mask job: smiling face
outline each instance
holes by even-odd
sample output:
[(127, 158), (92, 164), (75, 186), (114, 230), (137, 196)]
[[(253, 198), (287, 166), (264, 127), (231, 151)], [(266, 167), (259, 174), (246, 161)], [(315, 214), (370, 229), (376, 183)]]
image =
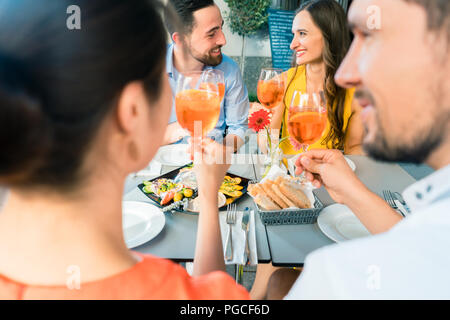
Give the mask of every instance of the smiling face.
[(307, 10), (302, 10), (295, 16), (292, 27), (292, 32), (294, 36), (290, 46), (291, 50), (294, 50), (296, 55), (296, 61), (297, 65), (306, 64), (323, 60), (322, 59), (323, 47), (324, 46), (322, 32), (314, 23), (310, 14)]
[[(399, 161), (420, 163), (427, 159), (442, 146), (443, 141), (449, 134), (450, 112), (448, 92), (449, 82), (449, 55), (445, 48), (445, 37), (437, 38), (437, 34), (427, 29), (427, 16), (423, 7), (400, 0), (354, 0), (349, 12), (349, 21), (355, 36), (351, 48), (336, 75), (335, 80), (339, 85), (347, 88), (357, 87), (355, 96), (364, 108), (362, 116), (366, 130), (364, 146), (369, 155), (382, 160)], [(377, 20), (381, 23), (374, 28), (372, 22)]]
[(219, 9), (215, 4), (201, 9), (194, 12), (194, 23), (192, 31), (187, 37), (187, 46), (190, 55), (198, 61), (208, 66), (216, 66), (222, 62), (222, 56), (221, 47), (226, 44), (226, 40), (222, 28), (224, 22)]

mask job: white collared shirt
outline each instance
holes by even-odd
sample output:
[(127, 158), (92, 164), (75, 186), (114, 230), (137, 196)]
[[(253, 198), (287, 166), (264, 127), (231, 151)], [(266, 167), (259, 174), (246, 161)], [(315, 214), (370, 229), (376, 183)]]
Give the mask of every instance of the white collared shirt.
[(450, 164), (424, 179), (413, 184), (404, 191), (403, 196), (411, 209), (412, 213), (387, 232), (369, 237), (332, 245), (320, 249), (307, 256), (304, 270), (285, 299), (450, 299)]

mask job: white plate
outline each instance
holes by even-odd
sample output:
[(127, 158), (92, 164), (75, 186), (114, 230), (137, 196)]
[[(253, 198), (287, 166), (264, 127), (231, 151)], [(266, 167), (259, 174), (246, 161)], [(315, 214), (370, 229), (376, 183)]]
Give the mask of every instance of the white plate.
[(353, 171), (357, 170), (356, 169), (356, 166), (354, 162), (350, 159), (348, 157), (344, 156), (345, 159), (352, 170)]
[[(199, 201), (198, 197), (193, 200), (189, 201), (187, 209), (187, 211), (194, 212), (199, 212), (199, 205), (198, 201)], [(220, 192), (218, 194), (218, 208), (220, 208), (226, 204), (226, 198), (224, 194)]]
[(145, 202), (129, 201), (123, 201), (122, 206), (122, 221), (124, 237), (127, 247), (132, 248), (136, 247), (149, 241), (158, 235), (165, 225), (165, 217), (161, 210), (155, 206)]
[(317, 223), (321, 231), (332, 240), (336, 242), (341, 242), (353, 239), (369, 236), (369, 232), (365, 227), (347, 206), (340, 204), (333, 204), (323, 209), (320, 214), (317, 220)]
[(157, 161), (164, 165), (173, 166), (182, 166), (192, 162), (189, 155), (187, 151), (188, 145), (186, 144), (174, 144), (172, 145), (168, 145), (160, 147), (157, 153), (153, 159)]

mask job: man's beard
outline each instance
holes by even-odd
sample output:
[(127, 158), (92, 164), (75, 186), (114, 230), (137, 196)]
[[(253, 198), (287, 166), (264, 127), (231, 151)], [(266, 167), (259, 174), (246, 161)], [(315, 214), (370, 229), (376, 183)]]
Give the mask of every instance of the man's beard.
[[(403, 141), (401, 136), (393, 137), (389, 142), (386, 133), (381, 124), (378, 114), (377, 115), (377, 120), (378, 126), (375, 138), (373, 141), (364, 143), (363, 146), (365, 152), (371, 157), (377, 160), (393, 162), (405, 162), (419, 164), (423, 163), (440, 146), (443, 141), (446, 128), (450, 119), (450, 114), (438, 116), (426, 131), (417, 131), (413, 140), (408, 144)], [(411, 128), (411, 130), (417, 130), (417, 128)]]
[[(203, 55), (196, 53), (190, 46), (189, 49), (191, 56), (200, 62), (207, 66), (211, 66), (213, 67), (218, 65), (222, 62), (223, 58), (222, 53), (218, 56), (214, 57), (209, 54), (209, 52)], [(214, 48), (210, 51), (217, 49), (218, 48)]]

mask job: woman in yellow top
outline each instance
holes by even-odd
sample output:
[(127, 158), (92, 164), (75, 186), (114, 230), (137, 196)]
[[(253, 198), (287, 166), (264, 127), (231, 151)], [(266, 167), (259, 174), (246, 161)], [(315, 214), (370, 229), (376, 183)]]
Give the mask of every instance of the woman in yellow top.
[[(318, 148), (341, 149), (347, 154), (362, 154), (361, 144), (363, 133), (363, 127), (359, 117), (361, 108), (353, 97), (354, 89), (348, 90), (338, 87), (334, 80), (334, 76), (350, 46), (350, 34), (344, 10), (336, 1), (328, 0), (320, 0), (306, 3), (298, 9), (292, 25), (293, 38), (290, 47), (295, 53), (295, 59), (296, 67), (292, 68), (285, 72), (286, 90), (283, 102), (279, 107), (274, 108), (271, 122), (272, 136), (279, 137), (280, 128), (282, 138), (289, 136), (286, 125), (289, 114), (289, 108), (294, 91), (309, 93), (323, 91), (328, 102), (328, 121), (327, 126), (321, 138), (315, 143), (310, 145), (309, 149)], [(283, 154), (291, 155), (300, 153), (304, 150), (298, 150), (291, 144), (290, 139), (284, 139), (280, 144)]]
[[(272, 138), (278, 138), (281, 127), (281, 138), (289, 136), (286, 125), (289, 114), (289, 108), (293, 94), (296, 90), (307, 93), (323, 91), (328, 102), (328, 121), (327, 126), (320, 140), (310, 146), (309, 149), (318, 148), (342, 149), (346, 154), (362, 154), (361, 144), (363, 136), (363, 125), (359, 118), (361, 108), (353, 97), (354, 89), (348, 90), (338, 87), (334, 80), (335, 73), (343, 60), (350, 46), (350, 34), (345, 13), (341, 6), (334, 0), (315, 0), (303, 4), (297, 11), (293, 21), (292, 30), (294, 37), (289, 48), (295, 51), (295, 61), (297, 66), (285, 72), (286, 90), (283, 102), (280, 106), (273, 109), (271, 124)], [(254, 285), (251, 292), (252, 298), (264, 298), (268, 280), (274, 269), (271, 265), (258, 266)], [(303, 152), (303, 150), (297, 150), (291, 143), (289, 139), (284, 139), (280, 145), (284, 155), (293, 155)], [(260, 145), (265, 146), (264, 139), (260, 139)]]

